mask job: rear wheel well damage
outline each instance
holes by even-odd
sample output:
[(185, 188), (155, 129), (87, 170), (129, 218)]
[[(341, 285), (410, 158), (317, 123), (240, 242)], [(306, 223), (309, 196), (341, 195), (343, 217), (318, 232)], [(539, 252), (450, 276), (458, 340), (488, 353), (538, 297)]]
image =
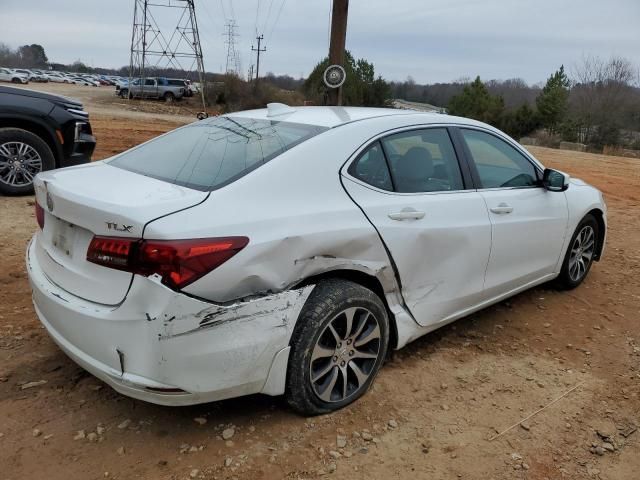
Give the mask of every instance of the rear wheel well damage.
[(595, 219), (598, 225), (599, 232), (598, 239), (598, 244), (597, 242), (594, 258), (594, 260), (599, 261), (601, 257), (602, 251), (604, 246), (604, 242), (606, 234), (606, 225), (604, 219), (604, 215), (602, 210), (596, 208), (588, 212), (588, 214), (592, 215)]
[(356, 270), (343, 270), (335, 270), (311, 276), (300, 282), (292, 288), (297, 289), (310, 285), (316, 285), (323, 281), (331, 279), (341, 279), (350, 281), (360, 285), (370, 290), (380, 298), (384, 305), (389, 319), (389, 352), (395, 349), (398, 343), (398, 334), (395, 316), (390, 309), (383, 287), (378, 278)]

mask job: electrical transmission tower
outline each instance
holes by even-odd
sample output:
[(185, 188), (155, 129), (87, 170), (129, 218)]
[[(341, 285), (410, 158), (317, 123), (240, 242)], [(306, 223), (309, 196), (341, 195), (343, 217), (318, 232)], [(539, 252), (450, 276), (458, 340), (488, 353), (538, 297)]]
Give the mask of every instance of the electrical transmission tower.
[(226, 73), (231, 73), (240, 76), (241, 72), (240, 58), (235, 46), (235, 38), (239, 36), (236, 32), (237, 25), (235, 20), (230, 20), (225, 24), (226, 32), (223, 34), (226, 38), (225, 43), (227, 46)]
[[(193, 81), (194, 71), (199, 82), (202, 104), (205, 109), (205, 82), (203, 58), (195, 11), (194, 0), (134, 0), (134, 11), (130, 58), (129, 81), (140, 78), (143, 86), (147, 77), (156, 76), (153, 71), (160, 69), (175, 69), (185, 73), (185, 77)], [(161, 18), (162, 12), (167, 12), (163, 17), (170, 16), (177, 21), (171, 29), (165, 27), (161, 28), (156, 18)]]

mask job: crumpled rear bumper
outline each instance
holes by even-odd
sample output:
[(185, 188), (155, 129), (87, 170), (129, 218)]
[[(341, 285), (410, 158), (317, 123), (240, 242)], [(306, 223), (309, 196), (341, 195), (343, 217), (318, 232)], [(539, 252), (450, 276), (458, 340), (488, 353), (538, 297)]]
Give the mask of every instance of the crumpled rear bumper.
[(301, 309), (312, 290), (313, 286), (226, 305), (215, 305), (169, 290), (155, 279), (136, 276), (126, 299), (119, 306), (107, 306), (90, 302), (74, 296), (56, 286), (41, 270), (33, 253), (33, 239), (27, 250), (27, 265), (36, 313), (52, 338), (71, 359), (124, 395), (163, 405), (184, 405), (201, 403), (261, 392), (273, 395), (284, 393), (290, 337)]

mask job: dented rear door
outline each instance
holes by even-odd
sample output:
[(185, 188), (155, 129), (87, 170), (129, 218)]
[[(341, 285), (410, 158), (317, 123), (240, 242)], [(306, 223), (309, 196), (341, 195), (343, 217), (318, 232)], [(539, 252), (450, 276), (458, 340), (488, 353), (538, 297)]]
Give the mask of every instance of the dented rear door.
[(378, 231), (391, 256), (401, 283), (402, 297), (418, 323), (425, 326), (435, 324), (478, 304), (482, 300), (483, 284), (491, 247), (491, 226), (485, 203), (477, 190), (465, 188), (465, 184), (455, 151), (445, 128), (411, 129), (386, 137), (366, 148), (351, 165), (342, 170), (344, 187)]

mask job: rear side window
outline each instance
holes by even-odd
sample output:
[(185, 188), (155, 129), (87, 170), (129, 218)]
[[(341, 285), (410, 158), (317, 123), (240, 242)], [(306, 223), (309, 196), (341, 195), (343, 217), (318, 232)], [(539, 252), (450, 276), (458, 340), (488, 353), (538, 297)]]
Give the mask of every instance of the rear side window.
[(462, 190), (464, 186), (456, 154), (446, 128), (431, 128), (422, 130), (414, 130), (393, 135), (381, 140), (389, 162), (396, 192), (406, 193), (432, 192)]
[(212, 191), (234, 181), (295, 146), (328, 129), (324, 127), (261, 119), (252, 119), (240, 117), (219, 117), (205, 121), (200, 121), (169, 133), (122, 154), (109, 161), (110, 165), (179, 185), (203, 191)]
[(499, 188), (530, 187), (539, 186), (537, 173), (533, 164), (522, 154), (509, 144), (493, 135), (476, 130), (461, 129), (462, 135), (470, 152), (483, 188)]
[(349, 166), (348, 173), (354, 177), (368, 184), (381, 189), (391, 191), (393, 190), (391, 179), (387, 164), (379, 141), (375, 143), (362, 153), (357, 160)]

